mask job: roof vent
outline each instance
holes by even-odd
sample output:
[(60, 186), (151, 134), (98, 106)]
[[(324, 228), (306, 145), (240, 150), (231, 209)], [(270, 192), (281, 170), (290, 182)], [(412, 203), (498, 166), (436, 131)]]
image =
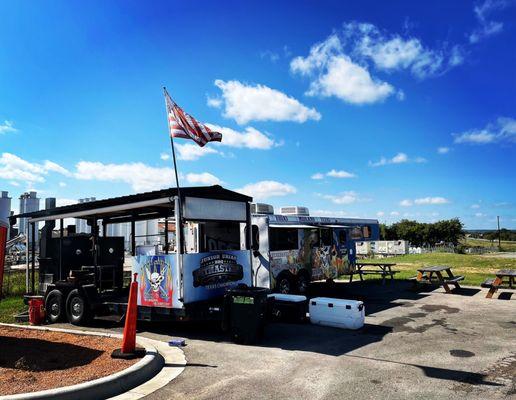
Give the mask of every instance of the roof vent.
[(274, 210), (273, 206), (269, 204), (259, 203), (252, 203), (251, 206), (251, 213), (254, 214), (266, 214), (270, 215), (274, 214)]
[(281, 207), (280, 212), (280, 214), (285, 215), (305, 216), (309, 216), (309, 210), (307, 207), (295, 206), (289, 206), (285, 207)]

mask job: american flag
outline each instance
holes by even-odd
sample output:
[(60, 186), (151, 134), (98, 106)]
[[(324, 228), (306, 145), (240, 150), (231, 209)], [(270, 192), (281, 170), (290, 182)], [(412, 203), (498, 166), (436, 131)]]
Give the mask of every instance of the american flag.
[(199, 122), (194, 118), (182, 110), (171, 98), (165, 88), (164, 91), (169, 125), (170, 135), (175, 138), (179, 138), (190, 139), (196, 142), (199, 146), (203, 147), (207, 143), (211, 141), (216, 141), (220, 142), (222, 139), (222, 134), (218, 132), (213, 131), (205, 125)]

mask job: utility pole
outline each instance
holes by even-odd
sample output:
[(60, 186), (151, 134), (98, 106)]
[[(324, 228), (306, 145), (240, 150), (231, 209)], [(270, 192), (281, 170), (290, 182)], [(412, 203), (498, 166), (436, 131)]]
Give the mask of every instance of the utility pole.
[(500, 252), (501, 250), (501, 242), (500, 225), (500, 218), (501, 217), (497, 216), (498, 235), (498, 246)]

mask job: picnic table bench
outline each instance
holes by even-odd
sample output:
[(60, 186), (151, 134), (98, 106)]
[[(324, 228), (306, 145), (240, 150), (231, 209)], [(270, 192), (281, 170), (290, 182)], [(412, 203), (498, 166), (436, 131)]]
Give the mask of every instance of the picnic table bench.
[(504, 279), (508, 280), (507, 281), (508, 287), (512, 289), (514, 284), (516, 280), (516, 270), (504, 269), (505, 270), (500, 270), (495, 273), (496, 278), (488, 279), (481, 285), (484, 287), (489, 287), (490, 289), (487, 294), (485, 298), (491, 298), (494, 294), (500, 287), (504, 287)]
[[(397, 264), (394, 263), (376, 262), (378, 263), (356, 263), (356, 270), (354, 274), (358, 274), (360, 276), (360, 280), (363, 281), (363, 275), (373, 274), (377, 274), (382, 276), (382, 285), (385, 285), (386, 277), (390, 276), (392, 282), (394, 279), (394, 275), (400, 271), (391, 270), (393, 269), (391, 268)], [(349, 282), (352, 282), (353, 274), (350, 273), (350, 278)], [(364, 269), (364, 267), (368, 268), (369, 267), (375, 269)]]
[(459, 282), (464, 280), (464, 276), (454, 276), (451, 270), (451, 267), (447, 266), (429, 266), (418, 269), (418, 274), (414, 277), (408, 279), (412, 281), (416, 284), (422, 283), (435, 284), (441, 286), (445, 289), (446, 293), (451, 293), (452, 291), (448, 285), (454, 285), (456, 289), (460, 288)]

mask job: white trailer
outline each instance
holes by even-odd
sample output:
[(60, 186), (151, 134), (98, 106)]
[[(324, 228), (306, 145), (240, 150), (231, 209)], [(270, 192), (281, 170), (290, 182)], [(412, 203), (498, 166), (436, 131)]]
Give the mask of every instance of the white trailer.
[[(377, 239), (379, 234), (378, 220), (370, 219), (337, 218), (327, 217), (311, 217), (305, 207), (288, 207), (283, 209), (287, 214), (274, 215), (272, 206), (263, 204), (252, 204), (251, 209), (255, 211), (252, 215), (253, 285), (268, 288), (274, 291), (284, 293), (304, 293), (310, 281), (334, 279), (341, 275), (354, 271), (355, 257), (355, 242), (370, 239)], [(293, 215), (294, 210), (301, 210), (303, 215)]]

